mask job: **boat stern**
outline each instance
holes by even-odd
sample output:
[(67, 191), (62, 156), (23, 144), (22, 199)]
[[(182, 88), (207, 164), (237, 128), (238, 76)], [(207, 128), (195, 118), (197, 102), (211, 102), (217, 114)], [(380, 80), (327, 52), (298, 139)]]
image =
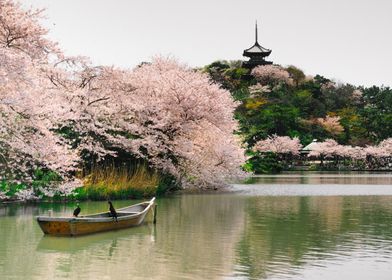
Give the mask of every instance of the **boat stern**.
[(46, 234), (62, 236), (73, 236), (72, 232), (71, 223), (68, 221), (54, 221), (47, 219), (44, 218), (46, 217), (37, 217), (37, 221), (42, 231)]

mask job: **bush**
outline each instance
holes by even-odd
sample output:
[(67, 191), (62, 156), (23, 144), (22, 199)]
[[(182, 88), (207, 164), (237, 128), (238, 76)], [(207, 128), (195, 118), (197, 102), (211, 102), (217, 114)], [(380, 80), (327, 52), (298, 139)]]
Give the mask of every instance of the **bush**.
[(22, 183), (18, 183), (10, 182), (5, 180), (1, 180), (3, 181), (0, 181), (0, 192), (3, 193), (4, 193), (4, 195), (10, 198), (14, 197), (15, 195), (18, 191), (26, 189), (28, 187), (24, 184)]
[(247, 163), (248, 165), (255, 174), (277, 173), (279, 173), (283, 170), (283, 166), (276, 153), (267, 152), (260, 155), (256, 155), (249, 159)]

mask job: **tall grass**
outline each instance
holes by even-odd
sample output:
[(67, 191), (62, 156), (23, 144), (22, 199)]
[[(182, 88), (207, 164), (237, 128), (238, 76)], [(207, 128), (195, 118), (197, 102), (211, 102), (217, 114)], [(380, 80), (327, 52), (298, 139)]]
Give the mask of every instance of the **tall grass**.
[(149, 170), (146, 165), (141, 164), (133, 167), (117, 167), (113, 165), (105, 166), (96, 166), (91, 169), (88, 175), (84, 177), (84, 187), (76, 190), (76, 199), (89, 199), (93, 200), (116, 199), (138, 198), (154, 196), (156, 194), (158, 186), (160, 185), (161, 177), (158, 172)]

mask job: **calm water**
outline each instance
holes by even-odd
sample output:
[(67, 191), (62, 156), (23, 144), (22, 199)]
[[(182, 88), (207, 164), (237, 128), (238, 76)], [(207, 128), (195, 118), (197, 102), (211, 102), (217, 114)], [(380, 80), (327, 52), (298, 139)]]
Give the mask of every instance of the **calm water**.
[[(191, 279), (392, 279), (392, 175), (385, 174), (357, 175), (310, 174), (306, 176), (298, 175), (264, 176), (255, 178), (248, 184), (233, 185), (229, 193), (196, 195), (190, 194), (159, 199), (157, 225), (147, 225), (130, 229), (75, 238), (44, 237), (33, 217), (53, 210), (55, 215), (71, 215), (74, 204), (42, 204), (34, 206), (12, 205), (0, 206), (0, 279)], [(106, 210), (106, 202), (87, 202), (81, 204), (83, 214)], [(137, 201), (115, 201), (114, 206), (120, 207)]]

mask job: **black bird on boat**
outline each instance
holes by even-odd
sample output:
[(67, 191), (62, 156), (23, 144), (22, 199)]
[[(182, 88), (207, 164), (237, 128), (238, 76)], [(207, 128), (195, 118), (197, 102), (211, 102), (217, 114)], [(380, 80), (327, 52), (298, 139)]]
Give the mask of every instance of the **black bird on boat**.
[(112, 218), (116, 220), (116, 222), (118, 221), (117, 218), (117, 213), (114, 207), (113, 206), (111, 201), (108, 201), (109, 206), (110, 204), (109, 210), (111, 214), (112, 217), (114, 217)]
[(81, 211), (81, 208), (79, 207), (79, 203), (77, 203), (77, 207), (73, 212), (73, 216), (76, 217), (78, 216)]

